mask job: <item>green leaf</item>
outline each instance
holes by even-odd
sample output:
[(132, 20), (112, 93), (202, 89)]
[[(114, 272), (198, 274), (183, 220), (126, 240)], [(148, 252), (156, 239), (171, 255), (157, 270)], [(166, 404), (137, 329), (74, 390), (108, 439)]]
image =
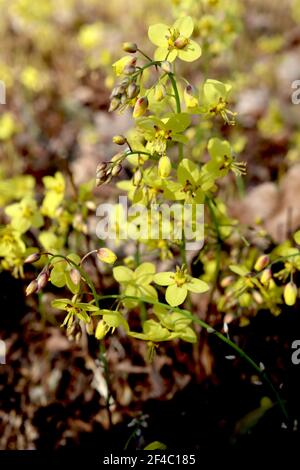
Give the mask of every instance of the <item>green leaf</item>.
[(147, 445), (144, 449), (145, 450), (163, 450), (167, 448), (168, 447), (164, 444), (158, 441), (153, 441), (153, 442)]

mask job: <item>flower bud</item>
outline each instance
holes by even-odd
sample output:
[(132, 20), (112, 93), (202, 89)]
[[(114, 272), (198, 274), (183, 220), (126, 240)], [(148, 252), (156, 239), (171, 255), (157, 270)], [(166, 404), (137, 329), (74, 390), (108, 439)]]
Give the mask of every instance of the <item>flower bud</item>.
[(126, 104), (128, 99), (126, 94), (125, 93), (121, 96), (120, 101), (121, 105), (125, 105)]
[(166, 95), (166, 89), (164, 85), (160, 83), (159, 82), (155, 88), (155, 92), (154, 94), (155, 100), (159, 102), (163, 100), (163, 99)]
[(105, 336), (107, 332), (107, 329), (103, 320), (100, 320), (97, 325), (95, 333), (95, 337), (100, 340), (102, 340)]
[(126, 142), (126, 138), (124, 136), (120, 135), (114, 135), (112, 139), (113, 143), (117, 144), (118, 145), (124, 145)]
[(182, 49), (188, 44), (189, 40), (186, 38), (182, 36), (178, 37), (174, 42), (174, 46), (178, 49)]
[(26, 292), (26, 296), (28, 296), (32, 294), (37, 292), (39, 287), (38, 288), (38, 284), (37, 280), (33, 280), (33, 282), (32, 280), (28, 286), (27, 285)]
[(233, 283), (234, 279), (234, 277), (230, 275), (225, 277), (221, 280), (220, 284), (222, 288), (225, 288), (229, 286)]
[(105, 183), (105, 180), (101, 178), (96, 178), (96, 187), (98, 187)]
[(110, 105), (108, 111), (108, 112), (112, 112), (116, 110), (119, 106), (121, 102), (119, 98), (115, 97), (113, 97), (110, 103)]
[(140, 86), (133, 82), (128, 85), (127, 91), (127, 95), (130, 100), (131, 100), (136, 97), (139, 94), (140, 90)]
[(31, 254), (24, 260), (24, 264), (30, 264), (35, 262), (39, 260), (41, 256), (39, 253), (33, 253)]
[(72, 268), (70, 271), (70, 278), (71, 280), (76, 286), (79, 285), (81, 278), (80, 272), (75, 268)]
[(146, 97), (141, 97), (139, 98), (138, 98), (135, 104), (133, 112), (133, 116), (134, 118), (138, 118), (144, 115), (148, 107), (148, 98)]
[(138, 94), (140, 90), (140, 88), (135, 82), (131, 82), (133, 83), (130, 83), (127, 89), (127, 96), (130, 100), (131, 99), (135, 98)]
[(94, 326), (92, 321), (89, 321), (91, 322), (85, 324), (86, 331), (88, 335), (92, 335), (94, 332)]
[[(114, 162), (115, 163), (121, 160), (123, 160), (124, 156), (124, 153), (122, 152), (120, 152), (116, 154), (111, 158), (111, 162)], [(111, 172), (112, 171), (108, 170), (107, 174), (110, 174)]]
[(131, 75), (136, 71), (136, 67), (135, 66), (131, 64), (127, 64), (124, 68), (123, 73), (126, 75)]
[(285, 304), (289, 306), (293, 306), (296, 302), (297, 296), (297, 287), (293, 281), (290, 281), (284, 288), (284, 294), (283, 292)]
[(38, 287), (38, 291), (42, 290), (46, 285), (48, 283), (49, 277), (49, 273), (48, 273), (44, 271), (38, 276), (37, 281)]
[(78, 331), (75, 336), (75, 339), (76, 343), (79, 343), (80, 339), (81, 339), (82, 335), (81, 331)]
[(160, 158), (158, 165), (158, 173), (161, 178), (165, 178), (168, 177), (172, 169), (171, 162), (168, 156), (165, 155)]
[(130, 42), (124, 42), (122, 46), (123, 50), (126, 52), (131, 53), (135, 53), (137, 51), (138, 47), (136, 43)]
[(74, 324), (72, 324), (67, 327), (66, 334), (68, 337), (73, 336), (76, 330), (76, 324), (72, 323)]
[(259, 303), (259, 305), (263, 303), (263, 298), (259, 291), (255, 290), (252, 292), (253, 298), (258, 305)]
[(105, 180), (106, 175), (106, 171), (105, 170), (101, 170), (96, 173), (96, 178), (101, 180)]
[(261, 255), (257, 260), (254, 266), (254, 269), (259, 272), (260, 271), (261, 271), (270, 263), (270, 259), (268, 255)]
[(251, 295), (247, 292), (246, 292), (239, 296), (239, 302), (240, 306), (246, 308), (250, 306), (251, 304)]
[(118, 97), (124, 93), (127, 85), (123, 84), (119, 85), (118, 85), (115, 87), (113, 89), (110, 96), (110, 99), (117, 97)]
[(270, 268), (267, 268), (262, 272), (260, 280), (263, 285), (267, 285), (272, 278), (272, 272)]
[(97, 165), (96, 169), (96, 173), (100, 172), (101, 171), (106, 169), (107, 165), (107, 163), (105, 162), (101, 162)]
[(97, 256), (99, 260), (105, 263), (110, 264), (114, 264), (115, 260), (116, 262), (117, 257), (114, 252), (107, 248), (99, 248), (101, 249), (97, 250)]
[(91, 211), (95, 211), (96, 210), (96, 206), (95, 202), (90, 200), (91, 201), (86, 201), (86, 203), (85, 203), (87, 208)]
[(172, 65), (168, 60), (167, 62), (166, 60), (161, 62), (161, 67), (163, 71), (167, 73), (171, 73), (172, 71)]
[(135, 186), (139, 186), (140, 183), (142, 179), (142, 173), (140, 169), (139, 169), (134, 173), (133, 178), (133, 185)]
[(184, 100), (187, 107), (190, 108), (197, 106), (198, 106), (198, 100), (195, 95), (194, 89), (193, 89), (192, 85), (189, 85), (185, 88), (184, 93)]
[(224, 317), (224, 323), (228, 325), (229, 324), (233, 321), (235, 320), (235, 318), (234, 314), (230, 313), (227, 313)]
[(119, 164), (115, 165), (112, 169), (112, 176), (116, 176), (121, 172), (122, 168), (123, 167)]

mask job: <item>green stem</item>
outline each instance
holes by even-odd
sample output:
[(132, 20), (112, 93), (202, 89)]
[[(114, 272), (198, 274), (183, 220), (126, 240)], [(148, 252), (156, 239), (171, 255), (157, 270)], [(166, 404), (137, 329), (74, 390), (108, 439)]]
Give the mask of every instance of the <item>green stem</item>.
[[(174, 96), (176, 104), (176, 111), (177, 113), (181, 113), (181, 106), (179, 94), (177, 85), (176, 80), (174, 74), (170, 72), (168, 75), (171, 82), (172, 87), (174, 92)], [(178, 147), (179, 149), (179, 163), (183, 158), (183, 144), (181, 143), (180, 142)]]
[(279, 394), (269, 378), (266, 373), (262, 371), (258, 364), (247, 354), (238, 346), (232, 341), (221, 333), (213, 328), (203, 320), (195, 316), (187, 310), (177, 307), (173, 307), (169, 305), (147, 298), (123, 295), (119, 295), (111, 295), (99, 296), (99, 300), (110, 299), (120, 299), (124, 298), (137, 301), (141, 301), (143, 302), (161, 306), (169, 310), (181, 313), (203, 328), (209, 333), (213, 334), (230, 347), (243, 359), (254, 369), (269, 387), (276, 399), (285, 418), (285, 420), (289, 418), (287, 411), (281, 398)]
[(213, 295), (215, 290), (216, 289), (219, 277), (221, 264), (221, 254), (222, 240), (218, 222), (212, 203), (207, 197), (206, 200), (215, 230), (217, 239), (216, 261), (216, 266), (214, 276), (213, 284), (212, 288), (210, 292), (210, 296), (208, 304), (208, 306), (210, 305), (213, 299)]
[[(144, 323), (147, 319), (147, 311), (144, 302), (140, 302), (140, 315), (141, 323)], [(139, 266), (141, 263), (140, 248), (140, 244), (138, 240), (136, 246), (135, 258), (136, 266)]]
[(131, 75), (132, 79), (133, 78), (142, 73), (143, 71), (152, 66), (154, 66), (156, 67), (161, 65), (161, 61), (151, 61), (145, 65), (137, 70), (138, 71)]
[(141, 50), (142, 49), (137, 48), (137, 51), (141, 53), (139, 54), (142, 54), (145, 58), (151, 62), (153, 62), (153, 60), (145, 53)]

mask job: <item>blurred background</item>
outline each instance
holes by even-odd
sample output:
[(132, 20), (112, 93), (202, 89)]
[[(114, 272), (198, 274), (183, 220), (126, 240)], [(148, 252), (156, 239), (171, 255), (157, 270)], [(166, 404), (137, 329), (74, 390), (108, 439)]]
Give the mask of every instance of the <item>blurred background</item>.
[[(134, 41), (148, 54), (153, 54), (153, 48), (147, 37), (148, 25), (158, 22), (171, 23), (181, 14), (191, 15), (195, 21), (194, 37), (202, 45), (204, 58), (191, 65), (181, 62), (179, 71), (196, 87), (206, 78), (214, 78), (233, 84), (232, 109), (238, 113), (236, 126), (230, 127), (218, 123), (218, 132), (234, 142), (242, 160), (247, 162), (247, 174), (237, 190), (234, 184), (222, 188), (231, 214), (242, 224), (252, 225), (259, 219), (275, 244), (284, 241), (288, 233), (300, 226), (300, 106), (292, 103), (292, 82), (300, 79), (300, 0), (294, 0), (181, 0), (111, 0), (107, 3), (96, 0), (0, 0), (0, 79), (5, 85), (6, 103), (0, 105), (0, 224), (5, 224), (4, 208), (21, 193), (33, 187), (38, 200), (42, 190), (42, 178), (60, 171), (70, 176), (68, 191), (84, 182), (97, 202), (115, 198), (118, 192), (113, 184), (94, 190), (94, 176), (97, 163), (109, 159), (116, 151), (111, 139), (113, 135), (125, 132), (132, 126), (130, 114), (108, 113), (109, 96), (115, 80), (111, 64), (124, 55), (121, 42)], [(264, 416), (259, 405), (261, 394), (259, 379), (239, 361), (233, 366), (218, 339), (203, 337), (197, 352), (187, 343), (164, 345), (152, 365), (145, 361), (145, 344), (123, 337), (112, 337), (107, 344), (113, 394), (109, 415), (106, 406), (108, 391), (100, 361), (97, 341), (83, 339), (79, 344), (69, 341), (59, 326), (62, 318), (48, 306), (56, 291), (25, 301), (23, 280), (3, 267), (0, 273), (0, 339), (5, 340), (7, 348), (6, 365), (0, 365), (0, 449), (16, 449), (95, 448), (100, 443), (108, 448), (141, 448), (157, 439), (170, 447), (207, 449), (252, 439), (255, 444), (272, 428), (274, 416)], [(285, 382), (285, 393), (295, 414), (299, 413), (297, 379), (297, 369), (290, 362), (290, 345), (299, 329), (299, 320), (288, 313), (279, 319), (266, 314), (255, 318), (244, 329), (237, 326), (238, 342), (256, 357), (266, 361), (278, 385)], [(188, 150), (195, 158), (205, 145), (200, 135), (198, 144)], [(292, 438), (280, 427), (275, 433), (274, 442)], [(108, 273), (102, 272), (103, 289), (112, 289)]]

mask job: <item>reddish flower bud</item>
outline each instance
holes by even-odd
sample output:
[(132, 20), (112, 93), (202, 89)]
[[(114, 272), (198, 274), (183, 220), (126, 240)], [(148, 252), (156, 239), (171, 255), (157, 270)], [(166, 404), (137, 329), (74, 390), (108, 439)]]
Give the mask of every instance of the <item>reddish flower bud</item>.
[(264, 269), (270, 263), (270, 259), (268, 255), (261, 255), (257, 260), (254, 266), (254, 268), (256, 271), (260, 271)]
[(39, 260), (41, 256), (39, 253), (34, 253), (30, 255), (24, 260), (24, 264), (30, 264), (35, 262)]
[(145, 114), (146, 111), (148, 107), (148, 98), (146, 97), (140, 97), (142, 98), (138, 98), (134, 107), (133, 113), (133, 117), (136, 118), (140, 117)]

